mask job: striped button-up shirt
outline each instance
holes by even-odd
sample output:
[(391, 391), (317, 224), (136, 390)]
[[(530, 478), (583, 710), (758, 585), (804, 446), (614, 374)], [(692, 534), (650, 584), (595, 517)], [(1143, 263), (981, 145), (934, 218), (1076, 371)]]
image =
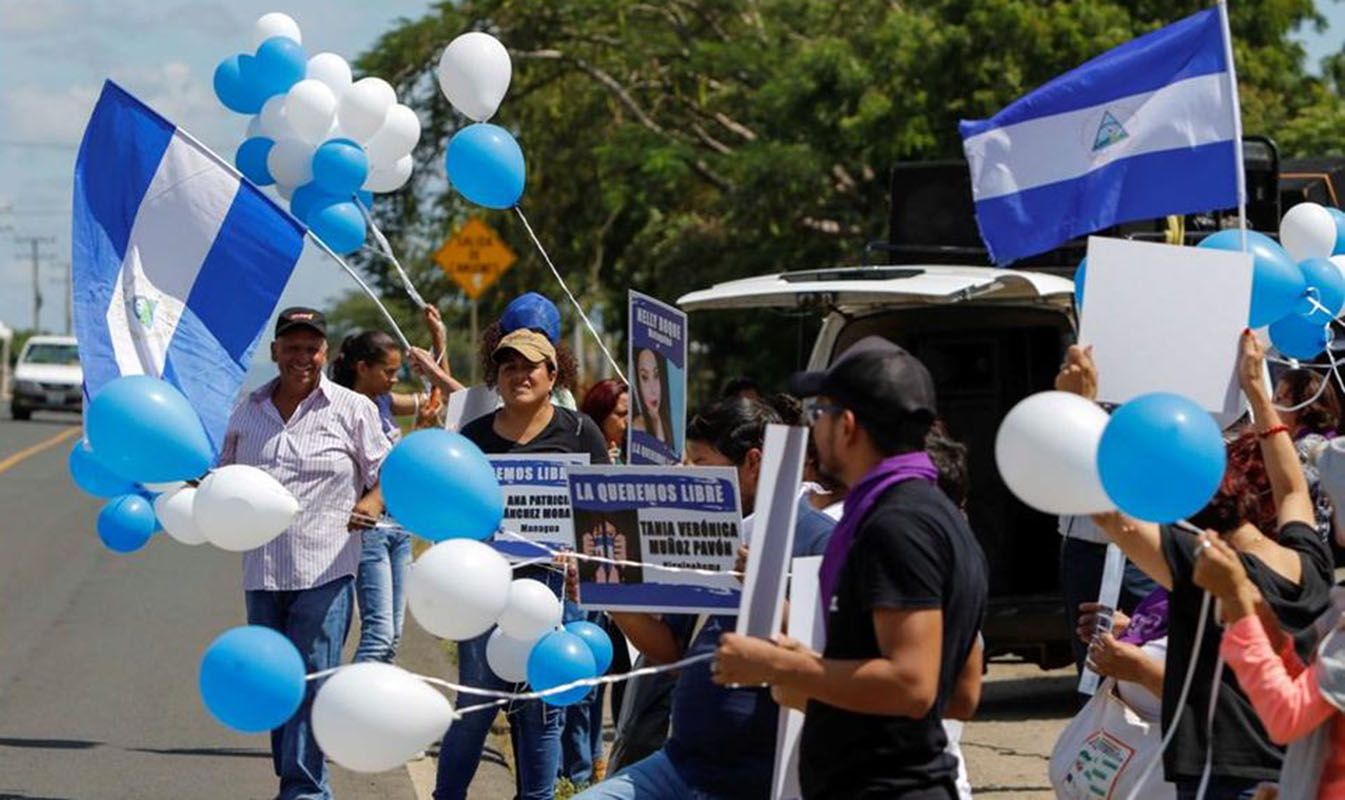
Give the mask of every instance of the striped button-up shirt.
[(322, 376), (318, 387), (302, 401), (287, 422), (282, 419), (272, 400), (276, 379), (250, 394), (232, 413), (220, 459), (220, 464), (246, 464), (265, 470), (296, 497), (300, 510), (293, 524), (272, 542), (243, 554), (243, 589), (248, 590), (295, 590), (311, 588), (357, 572), (362, 537), (347, 531), (349, 513), (366, 491), (376, 483), (380, 465), (392, 446), (383, 430), (375, 404), (367, 397), (340, 386)]

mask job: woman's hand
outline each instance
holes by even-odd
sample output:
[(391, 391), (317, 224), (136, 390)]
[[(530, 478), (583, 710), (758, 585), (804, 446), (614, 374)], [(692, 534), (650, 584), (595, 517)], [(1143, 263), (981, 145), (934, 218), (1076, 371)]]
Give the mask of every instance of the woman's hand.
[(443, 359), (446, 349), (446, 327), (443, 322), (439, 309), (430, 303), (423, 308), (423, 316), (430, 333), (433, 348), (435, 352), (440, 353)]
[(1241, 388), (1250, 400), (1259, 399), (1270, 400), (1265, 380), (1265, 347), (1257, 336), (1249, 329), (1243, 332), (1240, 341), (1240, 356), (1238, 366), (1238, 378)]
[(383, 503), (375, 492), (370, 492), (357, 501), (352, 511), (348, 525), (348, 530), (354, 532), (373, 528), (382, 515), (384, 510)]
[(1092, 357), (1092, 346), (1082, 347), (1078, 345), (1073, 345), (1068, 348), (1065, 361), (1055, 380), (1055, 390), (1076, 394), (1089, 400), (1096, 400), (1098, 385), (1097, 369)]
[[(1082, 642), (1091, 643), (1097, 630), (1098, 618), (1104, 606), (1095, 602), (1086, 602), (1079, 605), (1079, 614), (1076, 633)], [(1110, 632), (1116, 636), (1122, 636), (1132, 620), (1118, 608), (1111, 612), (1112, 623)]]
[(563, 554), (557, 554), (553, 560), (563, 567), (565, 576), (564, 583), (565, 595), (568, 600), (577, 604), (579, 600), (579, 577), (577, 561), (574, 557)]
[(1111, 633), (1104, 633), (1095, 638), (1089, 648), (1088, 655), (1088, 666), (1101, 676), (1114, 678), (1119, 681), (1142, 683), (1144, 679), (1147, 657), (1138, 646), (1117, 640)]

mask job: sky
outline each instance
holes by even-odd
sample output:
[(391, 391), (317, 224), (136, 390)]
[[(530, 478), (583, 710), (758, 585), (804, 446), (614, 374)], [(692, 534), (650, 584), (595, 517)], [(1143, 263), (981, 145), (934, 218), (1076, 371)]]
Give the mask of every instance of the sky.
[[(64, 328), (66, 267), (70, 257), (70, 207), (71, 175), (78, 142), (103, 80), (110, 77), (227, 158), (242, 139), (247, 118), (225, 110), (214, 97), (210, 81), (217, 61), (248, 48), (253, 21), (264, 13), (282, 9), (301, 25), (306, 52), (333, 51), (353, 60), (400, 18), (417, 18), (431, 9), (429, 0), (289, 0), (281, 6), (270, 0), (235, 0), (231, 2), (160, 0), (0, 0), (0, 238), (7, 247), (0, 246), (0, 320), (15, 328), (31, 328), (33, 288), (29, 237), (41, 237), (42, 328), (58, 332)], [(282, 302), (320, 305), (354, 286), (340, 269), (310, 247), (301, 260)], [(1345, 42), (1345, 2), (1317, 0), (1331, 24), (1325, 32), (1301, 31), (1312, 66)]]

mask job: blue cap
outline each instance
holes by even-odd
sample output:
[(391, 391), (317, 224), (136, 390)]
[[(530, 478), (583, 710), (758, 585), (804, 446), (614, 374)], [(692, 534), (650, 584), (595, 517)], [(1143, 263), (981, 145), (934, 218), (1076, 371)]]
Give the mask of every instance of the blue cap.
[(528, 292), (511, 301), (501, 316), (500, 323), (502, 332), (507, 334), (520, 329), (531, 329), (544, 333), (554, 346), (559, 343), (561, 322), (559, 310), (549, 299), (535, 292)]

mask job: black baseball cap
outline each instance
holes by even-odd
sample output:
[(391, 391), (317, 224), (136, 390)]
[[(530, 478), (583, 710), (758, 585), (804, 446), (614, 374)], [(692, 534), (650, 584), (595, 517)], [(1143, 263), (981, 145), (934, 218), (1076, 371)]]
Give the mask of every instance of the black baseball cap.
[(326, 333), (325, 316), (319, 311), (304, 307), (290, 307), (282, 311), (277, 319), (274, 336), (278, 337), (290, 330), (300, 327), (309, 327), (325, 337)]
[(851, 346), (824, 371), (794, 373), (789, 382), (790, 392), (801, 398), (825, 395), (854, 412), (862, 423), (880, 423), (899, 415), (923, 416), (932, 421), (937, 412), (934, 383), (926, 367), (917, 359), (901, 347), (880, 336), (867, 336)]

